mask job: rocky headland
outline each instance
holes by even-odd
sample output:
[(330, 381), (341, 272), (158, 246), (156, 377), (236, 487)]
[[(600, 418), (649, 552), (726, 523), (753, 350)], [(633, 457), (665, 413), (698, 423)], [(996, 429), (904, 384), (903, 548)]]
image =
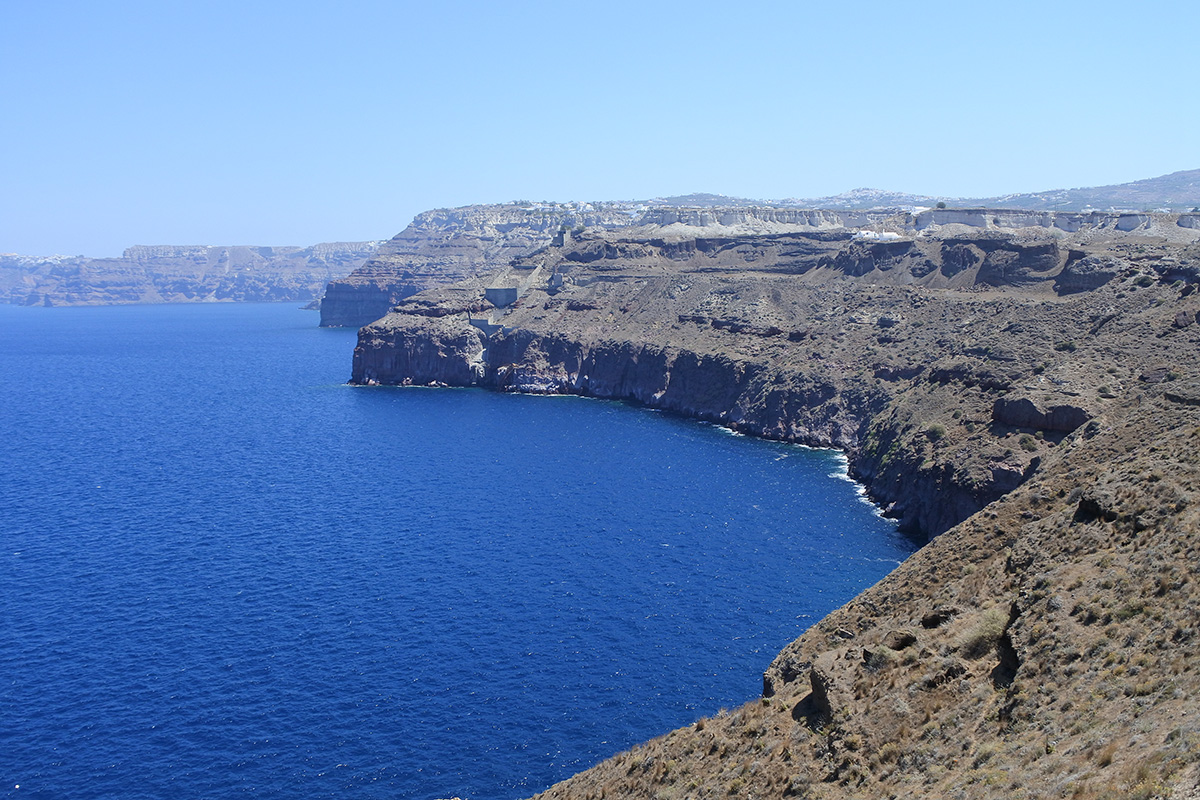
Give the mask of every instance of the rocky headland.
[(261, 302), (313, 302), (321, 297), (328, 282), (348, 275), (374, 253), (379, 242), (321, 243), (310, 247), (204, 246), (137, 246), (126, 249), (121, 258), (39, 257), (0, 254), (0, 302), (30, 306), (59, 306), (220, 301)]
[(421, 291), (468, 278), (484, 279), (511, 260), (534, 252), (554, 242), (561, 232), (586, 229), (623, 230), (631, 238), (743, 235), (797, 232), (867, 226), (890, 219), (900, 210), (913, 212), (902, 227), (911, 231), (955, 221), (980, 228), (1049, 227), (1103, 227), (1100, 218), (1128, 228), (1143, 226), (1146, 209), (1175, 210), (1194, 220), (1187, 212), (1200, 206), (1200, 170), (1190, 170), (1120, 185), (1029, 193), (982, 199), (938, 197), (865, 189), (817, 199), (752, 200), (704, 193), (626, 202), (516, 202), (429, 211), (417, 216), (405, 230), (381, 246), (377, 254), (348, 276), (330, 283), (321, 304), (321, 326), (361, 327), (383, 316), (398, 302)]
[(381, 245), (375, 255), (350, 274), (328, 283), (321, 304), (321, 327), (360, 327), (385, 315), (398, 301), (430, 288), (481, 275), (513, 259), (550, 244), (561, 229), (587, 226), (613, 228), (628, 225), (631, 213), (636, 214), (636, 204), (608, 203), (518, 203), (474, 206), (428, 211), (418, 215), (403, 231)]
[(622, 399), (719, 423), (753, 435), (845, 450), (852, 473), (903, 527), (932, 539), (892, 574), (791, 643), (765, 672), (763, 698), (625, 752), (545, 792), (544, 797), (1190, 797), (1200, 781), (1200, 616), (1195, 562), (1200, 553), (1200, 231), (1197, 215), (1023, 212), (979, 208), (846, 217), (837, 212), (688, 211), (620, 226), (555, 224), (550, 241), (515, 254), (503, 269), (400, 299), (391, 313), (360, 331), (351, 381), (361, 384), (475, 385), (503, 391), (568, 393)]

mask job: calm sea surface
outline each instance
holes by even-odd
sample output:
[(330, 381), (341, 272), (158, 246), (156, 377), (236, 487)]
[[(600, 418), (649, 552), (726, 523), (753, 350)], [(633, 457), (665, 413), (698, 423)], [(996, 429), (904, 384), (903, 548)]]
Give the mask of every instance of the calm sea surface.
[(615, 403), (449, 390), (347, 387), (354, 331), (316, 329), (317, 315), (288, 306), (207, 305), (58, 309), (0, 309), (0, 796), (28, 798), (432, 798), (456, 795), (482, 800), (523, 797), (640, 741), (758, 696), (762, 671), (778, 650), (826, 613), (890, 571), (913, 547), (859, 498), (835, 454), (735, 437), (717, 428)]

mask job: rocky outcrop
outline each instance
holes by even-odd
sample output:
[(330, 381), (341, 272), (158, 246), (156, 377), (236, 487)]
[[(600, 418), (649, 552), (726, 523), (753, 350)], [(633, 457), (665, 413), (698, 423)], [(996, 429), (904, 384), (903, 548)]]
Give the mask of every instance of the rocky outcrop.
[(1086, 255), (1077, 251), (1071, 253), (1064, 267), (1055, 280), (1055, 289), (1061, 294), (1069, 294), (1094, 290), (1116, 277), (1126, 265), (1117, 259), (1107, 255)]
[(1050, 398), (1040, 398), (1005, 396), (996, 399), (991, 416), (995, 422), (1001, 425), (1030, 430), (1070, 433), (1091, 419), (1092, 415), (1087, 410), (1076, 403), (1060, 401)]
[(346, 275), (365, 261), (376, 248), (377, 242), (324, 243), (305, 248), (287, 247), (135, 246), (127, 249), (120, 259), (91, 259), (83, 257), (42, 257), (0, 256), (0, 301), (23, 305), (82, 305), (222, 301), (263, 302), (308, 302), (317, 299), (330, 279)]

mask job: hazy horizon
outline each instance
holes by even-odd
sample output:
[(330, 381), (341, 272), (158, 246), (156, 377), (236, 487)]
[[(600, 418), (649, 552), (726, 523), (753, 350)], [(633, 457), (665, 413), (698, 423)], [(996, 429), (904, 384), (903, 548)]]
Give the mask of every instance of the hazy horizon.
[(471, 1), (436, 7), (413, 3), (218, 3), (177, 8), (136, 1), (117, 9), (79, 2), (6, 5), (0, 12), (7, 43), (0, 55), (0, 93), (9, 123), (0, 133), (0, 253), (114, 256), (136, 244), (292, 245), (391, 238), (424, 209), (516, 200), (619, 200), (708, 192), (750, 198), (822, 197), (864, 187), (937, 196), (978, 197), (1123, 183), (1193, 168), (1196, 110), (1182, 81), (1190, 72), (1191, 34), (1200, 9), (1151, 1), (1132, 16), (1114, 2), (1007, 3), (1003, 12), (965, 6), (943, 14), (915, 13), (911, 7), (869, 2), (835, 8), (771, 2), (727, 6), (716, 2), (612, 3), (598, 10), (532, 1), (501, 6)]

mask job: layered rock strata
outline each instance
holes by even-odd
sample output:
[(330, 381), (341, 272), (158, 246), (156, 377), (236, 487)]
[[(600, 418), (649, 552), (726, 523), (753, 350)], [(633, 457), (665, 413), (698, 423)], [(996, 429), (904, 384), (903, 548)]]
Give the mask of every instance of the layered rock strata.
[(517, 257), (549, 245), (561, 231), (584, 226), (607, 228), (628, 225), (631, 206), (624, 204), (549, 204), (517, 203), (430, 210), (417, 216), (406, 229), (382, 245), (375, 255), (352, 273), (328, 284), (321, 305), (321, 327), (359, 327), (384, 316), (396, 303), (423, 290), (469, 278), (491, 271)]
[(672, 239), (590, 235), (543, 250), (509, 269), (539, 269), (544, 277), (506, 308), (494, 308), (478, 285), (461, 284), (417, 295), (360, 333), (353, 374), (354, 383), (476, 385), (505, 391), (562, 392), (625, 399), (706, 419), (755, 435), (846, 450), (852, 472), (907, 529), (939, 535), (891, 575), (788, 646), (765, 673), (763, 699), (623, 753), (549, 790), (545, 797), (774, 796), (1148, 797), (1194, 786), (1200, 745), (1200, 663), (1189, 656), (1200, 642), (1194, 562), (1200, 550), (1200, 303), (1196, 246), (1150, 232), (1174, 219), (1154, 219), (1142, 233), (1107, 229), (968, 233), (954, 226), (883, 242), (848, 231)]
[(760, 236), (823, 231), (851, 232), (878, 243), (924, 231), (936, 233), (953, 228), (975, 238), (982, 231), (1012, 233), (1028, 230), (1106, 235), (1110, 231), (1136, 230), (1174, 241), (1194, 240), (1200, 214), (1065, 213), (978, 208), (928, 209), (917, 213), (882, 210), (821, 210), (764, 206), (727, 206), (681, 207), (654, 200), (649, 203), (520, 203), (441, 209), (423, 213), (348, 277), (330, 282), (321, 305), (321, 325), (359, 327), (384, 316), (397, 302), (424, 290), (490, 274), (518, 258), (531, 256), (558, 241), (584, 231), (622, 231), (622, 237), (637, 239), (691, 240), (699, 237)]

